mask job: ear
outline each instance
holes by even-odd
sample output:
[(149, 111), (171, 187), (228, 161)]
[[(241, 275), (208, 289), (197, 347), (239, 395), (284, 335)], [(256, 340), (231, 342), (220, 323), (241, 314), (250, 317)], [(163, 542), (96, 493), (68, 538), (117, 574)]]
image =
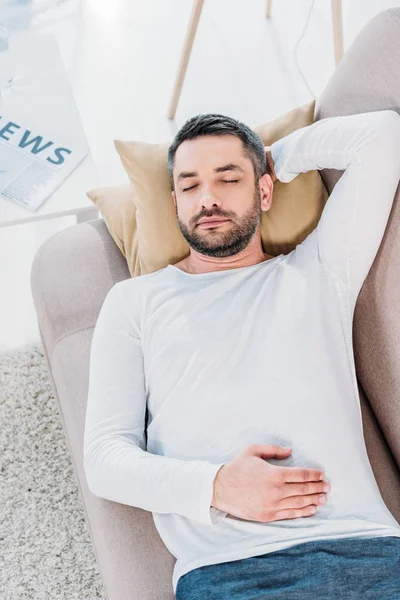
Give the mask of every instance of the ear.
[(271, 176), (266, 172), (259, 180), (259, 185), (261, 197), (261, 207), (263, 211), (267, 211), (270, 207), (272, 202), (273, 190), (273, 182)]
[(175, 207), (176, 207), (176, 196), (174, 191), (171, 191), (171, 193)]

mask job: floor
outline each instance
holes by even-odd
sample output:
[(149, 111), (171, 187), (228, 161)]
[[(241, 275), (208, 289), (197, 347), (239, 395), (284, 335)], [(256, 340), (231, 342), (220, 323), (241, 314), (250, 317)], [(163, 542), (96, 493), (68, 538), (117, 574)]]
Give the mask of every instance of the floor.
[[(55, 34), (67, 70), (89, 144), (104, 186), (126, 182), (126, 177), (113, 144), (114, 139), (138, 139), (151, 142), (168, 142), (188, 118), (198, 113), (220, 112), (239, 118), (254, 127), (295, 107), (309, 102), (321, 94), (335, 67), (333, 50), (331, 4), (329, 0), (273, 0), (271, 20), (265, 18), (266, 0), (209, 0), (205, 2), (175, 119), (171, 122), (166, 115), (193, 1), (185, 0), (7, 0), (20, 5), (18, 9), (28, 15), (27, 26), (33, 31)], [(30, 288), (30, 269), (35, 252), (44, 241), (62, 229), (76, 225), (73, 216), (0, 229), (0, 353), (40, 340)], [(343, 0), (344, 50), (348, 47), (365, 23), (382, 10), (399, 5), (390, 0)], [(300, 38), (296, 58), (293, 50)], [(296, 68), (296, 59), (303, 74)], [(305, 29), (311, 7), (310, 19)]]

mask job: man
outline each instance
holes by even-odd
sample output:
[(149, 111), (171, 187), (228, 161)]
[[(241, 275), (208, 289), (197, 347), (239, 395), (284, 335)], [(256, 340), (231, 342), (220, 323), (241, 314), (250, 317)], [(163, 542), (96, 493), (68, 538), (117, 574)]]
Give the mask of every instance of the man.
[[(179, 228), (191, 248), (188, 257), (155, 272), (117, 283), (110, 290), (101, 309), (92, 340), (83, 463), (90, 490), (97, 496), (151, 511), (161, 538), (176, 559), (172, 584), (178, 600), (211, 599), (267, 599), (400, 598), (400, 527), (383, 502), (368, 459), (364, 439), (352, 347), (352, 321), (356, 299), (381, 243), (400, 176), (400, 116), (393, 110), (324, 119), (296, 131), (265, 148), (257, 135), (246, 125), (222, 114), (195, 115), (180, 129), (168, 151), (168, 165)], [(326, 203), (316, 229), (288, 255), (271, 256), (263, 251), (260, 233), (261, 212), (270, 210), (274, 181), (289, 182), (302, 172), (325, 168), (345, 170)]]

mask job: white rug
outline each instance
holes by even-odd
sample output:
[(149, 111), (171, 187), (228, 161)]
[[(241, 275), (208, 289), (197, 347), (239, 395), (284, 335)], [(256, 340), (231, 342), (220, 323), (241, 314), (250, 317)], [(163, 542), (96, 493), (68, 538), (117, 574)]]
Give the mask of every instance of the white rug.
[(12, 352), (0, 354), (0, 597), (4, 600), (91, 600), (105, 597), (93, 550), (75, 477), (52, 389), (41, 344), (30, 344)]

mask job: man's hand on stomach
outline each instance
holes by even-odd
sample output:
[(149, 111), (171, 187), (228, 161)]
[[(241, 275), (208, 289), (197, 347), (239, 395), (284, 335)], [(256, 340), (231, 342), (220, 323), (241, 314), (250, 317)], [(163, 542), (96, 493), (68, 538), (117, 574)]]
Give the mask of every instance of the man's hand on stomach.
[(230, 514), (246, 520), (266, 522), (310, 516), (316, 513), (318, 506), (325, 503), (330, 484), (324, 481), (325, 473), (319, 469), (309, 468), (282, 467), (269, 464), (264, 458), (287, 458), (293, 450), (274, 445), (249, 444), (231, 461), (223, 466), (218, 472), (214, 480), (214, 490), (212, 502), (212, 506)]

